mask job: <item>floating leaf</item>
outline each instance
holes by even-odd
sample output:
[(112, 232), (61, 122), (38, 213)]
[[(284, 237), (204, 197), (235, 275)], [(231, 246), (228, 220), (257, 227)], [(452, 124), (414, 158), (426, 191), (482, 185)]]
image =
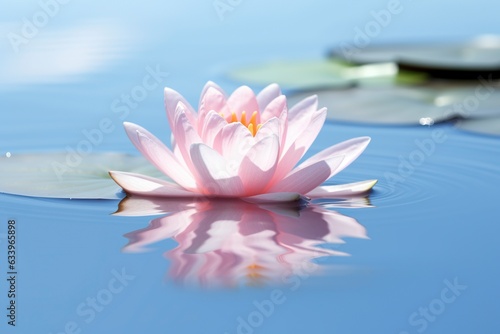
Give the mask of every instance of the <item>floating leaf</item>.
[(332, 90), (310, 91), (294, 95), (290, 98), (290, 104), (293, 105), (304, 98), (313, 94), (318, 94), (319, 106), (328, 108), (328, 118), (334, 120), (368, 123), (387, 124), (418, 124), (424, 122), (434, 123), (445, 119), (443, 109), (433, 104), (434, 96), (431, 90), (419, 89), (411, 89), (399, 87), (385, 87), (383, 88), (355, 88), (344, 90)]
[(458, 128), (467, 131), (491, 135), (495, 135), (500, 136), (500, 117), (496, 117), (494, 118), (468, 119), (469, 120), (460, 120), (454, 125)]
[(436, 104), (447, 108), (450, 115), (463, 118), (479, 118), (496, 116), (500, 116), (500, 92), (498, 86), (486, 84), (486, 83), (478, 82), (478, 84), (458, 87), (452, 87), (440, 90), (435, 100)]
[(319, 60), (287, 61), (275, 61), (258, 65), (239, 68), (234, 70), (228, 74), (231, 78), (245, 83), (265, 85), (275, 82), (281, 86), (288, 89), (309, 89), (325, 87), (329, 87), (344, 88), (359, 83), (360, 80), (366, 84), (393, 84), (397, 73), (397, 69), (396, 65), (392, 63), (357, 66), (351, 66), (342, 61), (321, 59)]
[(9, 154), (0, 158), (0, 192), (19, 195), (54, 198), (95, 199), (118, 199), (124, 196), (121, 189), (108, 175), (108, 170), (121, 170), (146, 174), (160, 178), (162, 174), (154, 169), (151, 164), (141, 157), (117, 153), (93, 153), (82, 157), (78, 154), (60, 153), (35, 153), (33, 154)]
[(479, 96), (477, 92), (477, 86), (471, 85), (452, 85), (439, 83), (420, 86), (357, 87), (340, 90), (318, 90), (302, 92), (291, 96), (288, 102), (292, 105), (313, 94), (318, 95), (320, 105), (328, 108), (328, 118), (334, 120), (366, 123), (400, 125), (407, 125), (416, 124), (429, 125), (454, 118), (476, 118), (500, 115), (500, 92), (492, 87), (485, 87)]
[(354, 49), (351, 53), (341, 49), (331, 51), (331, 57), (339, 57), (354, 64), (361, 64), (395, 62), (402, 69), (425, 72), (434, 77), (453, 79), (470, 79), (474, 80), (481, 75), (492, 75), (497, 78), (500, 76), (500, 36), (481, 36), (473, 40), (459, 43), (443, 43), (409, 44), (377, 45), (359, 49)]

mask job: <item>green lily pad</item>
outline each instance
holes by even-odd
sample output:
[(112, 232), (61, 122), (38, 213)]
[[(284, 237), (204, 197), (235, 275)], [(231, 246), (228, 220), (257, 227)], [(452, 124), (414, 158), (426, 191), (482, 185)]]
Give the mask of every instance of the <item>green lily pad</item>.
[(361, 64), (385, 62), (395, 62), (425, 67), (434, 69), (483, 71), (498, 71), (500, 68), (499, 56), (500, 58), (500, 37), (493, 35), (483, 35), (471, 40), (460, 42), (436, 42), (416, 44), (393, 44), (369, 46), (358, 50), (352, 53), (345, 53), (340, 50), (332, 50), (331, 57), (339, 57), (349, 62), (357, 64)]
[(327, 107), (328, 111), (327, 118), (333, 120), (366, 123), (401, 125), (408, 124), (419, 124), (439, 122), (446, 118), (442, 108), (433, 104), (434, 94), (432, 91), (423, 89), (414, 89), (398, 87), (365, 88), (355, 88), (343, 90), (331, 90), (311, 91), (305, 92), (291, 96), (289, 100), (291, 105), (315, 93), (318, 97), (320, 107)]
[(408, 85), (373, 87), (354, 87), (340, 90), (334, 89), (311, 90), (291, 95), (288, 100), (291, 105), (313, 94), (317, 94), (319, 101), (319, 106), (328, 108), (328, 119), (353, 122), (377, 124), (402, 125), (410, 125), (415, 124), (428, 125), (456, 118), (479, 118), (500, 116), (500, 91), (493, 87), (484, 86), (478, 92), (478, 85), (433, 83), (425, 85)]
[(253, 84), (266, 85), (274, 82), (287, 89), (298, 90), (328, 87), (343, 88), (362, 83), (368, 85), (391, 84), (396, 80), (397, 72), (397, 67), (394, 63), (390, 63), (356, 66), (347, 65), (345, 62), (338, 60), (318, 59), (320, 60), (306, 60), (292, 61), (288, 60), (274, 61), (266, 63), (237, 68), (227, 74), (231, 78), (249, 84)]
[(8, 154), (0, 158), (0, 192), (19, 195), (52, 198), (89, 199), (121, 199), (124, 195), (121, 188), (109, 177), (108, 170), (119, 170), (140, 173), (158, 177), (163, 176), (149, 162), (140, 156), (134, 156), (118, 153), (94, 153), (83, 156), (76, 154), (58, 153)]
[(454, 125), (459, 129), (472, 132), (477, 133), (500, 136), (500, 117), (496, 117), (492, 118), (470, 119), (464, 120), (460, 120)]

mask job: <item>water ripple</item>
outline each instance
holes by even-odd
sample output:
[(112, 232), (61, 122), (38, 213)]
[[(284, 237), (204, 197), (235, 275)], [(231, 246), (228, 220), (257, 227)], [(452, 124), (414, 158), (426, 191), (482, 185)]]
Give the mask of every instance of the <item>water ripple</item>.
[[(448, 126), (437, 126), (430, 132), (415, 132), (415, 137), (411, 136), (411, 131), (403, 128), (393, 131), (388, 131), (382, 128), (376, 131), (384, 131), (384, 137), (377, 137), (367, 151), (347, 171), (328, 183), (341, 183), (373, 178), (380, 180), (369, 197), (371, 203), (378, 207), (407, 207), (411, 205), (428, 201), (435, 201), (433, 208), (439, 210), (439, 203), (456, 199), (456, 196), (479, 194), (489, 195), (496, 191), (496, 186), (491, 180), (497, 179), (500, 173), (500, 169), (496, 161), (500, 151), (497, 139), (464, 134), (452, 129)], [(432, 141), (433, 130), (442, 132), (441, 142)]]

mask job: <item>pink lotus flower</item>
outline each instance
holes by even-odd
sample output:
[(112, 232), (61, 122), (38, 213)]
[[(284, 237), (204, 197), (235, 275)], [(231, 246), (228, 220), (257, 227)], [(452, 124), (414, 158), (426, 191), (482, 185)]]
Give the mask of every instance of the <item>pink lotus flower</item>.
[(197, 201), (164, 199), (131, 196), (121, 201), (117, 215), (126, 216), (164, 215), (153, 219), (147, 227), (125, 234), (129, 241), (122, 251), (134, 253), (147, 251), (150, 247), (161, 247), (161, 242), (171, 238), (178, 242), (178, 246), (164, 254), (171, 262), (169, 269), (171, 277), (178, 282), (209, 287), (230, 287), (242, 284), (297, 284), (291, 276), (297, 275), (301, 277), (326, 273), (324, 269), (335, 269), (317, 264), (313, 260), (320, 257), (345, 256), (349, 254), (323, 245), (344, 244), (343, 237), (367, 239), (366, 229), (353, 218), (349, 217), (315, 204), (310, 204), (304, 207), (287, 203), (275, 204), (250, 203), (239, 200), (201, 200)]
[(317, 109), (317, 96), (308, 97), (288, 110), (286, 99), (276, 84), (269, 85), (257, 95), (247, 86), (240, 86), (228, 99), (220, 87), (209, 81), (203, 89), (197, 113), (180, 94), (169, 88), (165, 88), (165, 104), (167, 115), (172, 131), (172, 149), (167, 148), (162, 142), (142, 127), (131, 123), (124, 123), (125, 129), (131, 141), (148, 160), (173, 181), (168, 181), (134, 173), (111, 171), (110, 175), (127, 193), (161, 197), (210, 197), (243, 198), (248, 201), (259, 202), (286, 201), (297, 200), (300, 196), (315, 197), (330, 197), (355, 195), (370, 190), (377, 180), (371, 180), (343, 185), (319, 186), (325, 181), (345, 168), (361, 154), (371, 139), (367, 137), (355, 138), (327, 148), (296, 166), (316, 138), (325, 121), (326, 109)]

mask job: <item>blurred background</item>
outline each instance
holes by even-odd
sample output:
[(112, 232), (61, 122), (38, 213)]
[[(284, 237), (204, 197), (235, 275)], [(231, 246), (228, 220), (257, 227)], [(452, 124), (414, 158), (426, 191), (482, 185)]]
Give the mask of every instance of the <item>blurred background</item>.
[[(272, 61), (321, 59), (331, 51), (346, 45), (375, 45), (387, 43), (406, 43), (466, 41), (479, 35), (498, 34), (500, 29), (496, 16), (495, 5), (486, 1), (365, 1), (322, 1), (294, 3), (279, 1), (242, 0), (198, 1), (127, 2), (116, 5), (111, 2), (47, 1), (2, 1), (0, 53), (0, 107), (3, 111), (0, 132), (0, 150), (64, 149), (64, 145), (78, 141), (82, 126), (93, 127), (103, 115), (109, 115), (119, 127), (122, 120), (139, 122), (156, 133), (165, 128), (165, 119), (161, 113), (163, 86), (170, 86), (185, 95), (192, 104), (197, 105), (200, 90), (207, 80), (216, 81), (229, 92), (241, 83), (226, 74), (241, 66), (250, 66)], [(159, 84), (146, 90), (146, 94), (138, 96), (139, 101), (117, 111), (135, 86), (141, 85), (150, 68), (163, 73)], [(123, 137), (121, 131), (112, 131), (98, 149), (116, 148), (117, 137)], [(359, 36), (374, 22), (377, 15), (381, 15), (381, 23), (366, 40)], [(385, 20), (382, 12), (393, 13)]]

